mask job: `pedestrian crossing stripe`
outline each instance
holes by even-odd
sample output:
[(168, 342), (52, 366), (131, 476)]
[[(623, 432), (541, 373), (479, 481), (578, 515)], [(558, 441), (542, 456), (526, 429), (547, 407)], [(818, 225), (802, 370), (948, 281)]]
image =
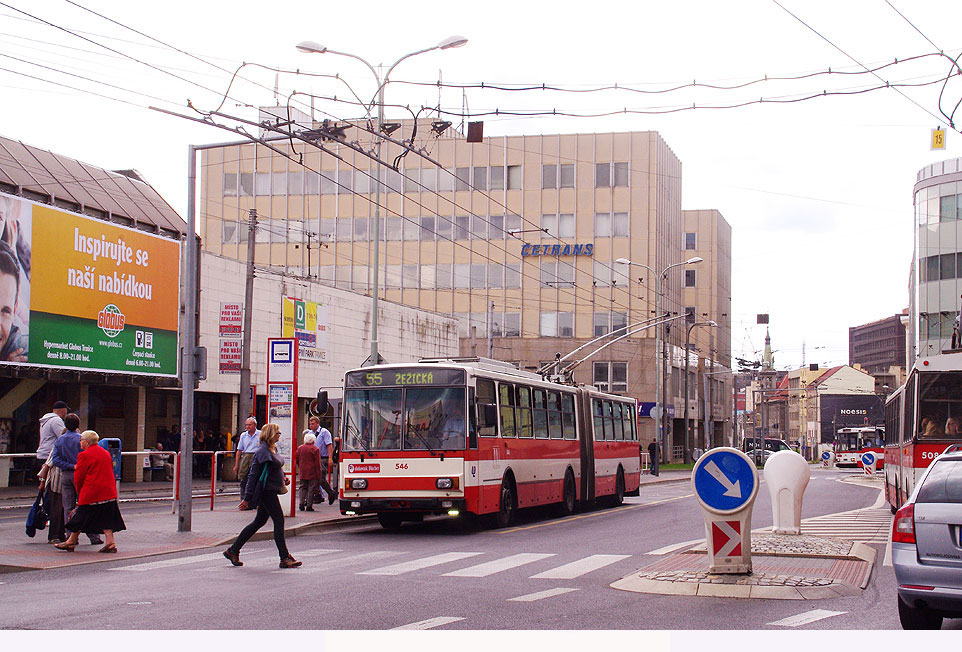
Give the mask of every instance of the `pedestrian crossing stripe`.
[[(309, 560), (297, 572), (273, 570), (293, 576), (308, 575), (353, 567), (357, 568), (355, 575), (398, 576), (465, 561), (488, 553), (455, 551), (411, 559), (394, 564), (367, 569), (362, 568), (406, 553), (396, 551), (378, 550), (345, 555), (338, 549), (309, 549), (292, 553), (300, 560)], [(221, 552), (156, 561), (109, 569), (113, 571), (130, 571), (167, 570), (212, 573), (243, 572), (227, 563)], [(557, 553), (515, 553), (439, 574), (446, 577), (481, 578), (557, 557)], [(625, 554), (595, 554), (576, 559), (530, 575), (527, 579), (572, 580), (633, 557)], [(257, 569), (270, 568), (277, 563), (276, 552), (271, 548), (241, 554), (246, 568)]]

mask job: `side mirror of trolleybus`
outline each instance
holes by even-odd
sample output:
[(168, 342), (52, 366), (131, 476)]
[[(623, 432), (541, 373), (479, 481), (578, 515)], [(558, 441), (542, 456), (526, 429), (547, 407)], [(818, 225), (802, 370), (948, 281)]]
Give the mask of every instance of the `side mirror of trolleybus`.
[(318, 414), (323, 415), (327, 412), (329, 404), (328, 397), (328, 392), (325, 390), (318, 390), (316, 398), (316, 410)]

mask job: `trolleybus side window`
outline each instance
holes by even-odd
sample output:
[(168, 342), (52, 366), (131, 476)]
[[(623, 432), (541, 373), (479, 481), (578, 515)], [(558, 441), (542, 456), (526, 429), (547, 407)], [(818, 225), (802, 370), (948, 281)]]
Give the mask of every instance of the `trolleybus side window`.
[(523, 386), (517, 386), (517, 406), (518, 436), (529, 438), (533, 437), (531, 398), (531, 388)]
[(533, 403), (533, 422), (535, 437), (542, 439), (548, 438), (548, 423), (546, 393), (544, 389), (534, 389), (532, 393)]
[(561, 439), (565, 436), (562, 425), (561, 396), (559, 392), (550, 391), (547, 393), (548, 399), (548, 420), (550, 439)]
[(602, 441), (605, 439), (604, 416), (602, 400), (597, 399), (592, 399), (592, 406), (594, 439), (597, 441)]
[(606, 400), (605, 406), (607, 438), (609, 441), (622, 439), (620, 419), (620, 414), (616, 403)]
[(631, 428), (632, 441), (639, 441), (638, 433), (637, 428), (637, 409), (636, 405), (630, 405), (626, 407), (630, 412), (629, 417)]
[(911, 442), (915, 437), (915, 419), (914, 410), (916, 401), (915, 398), (915, 374), (911, 374), (905, 386), (905, 390), (903, 396), (905, 403), (903, 414), (903, 442)]
[(510, 383), (499, 383), (499, 403), (501, 427), (501, 436), (512, 438), (516, 436), (514, 403), (515, 405), (515, 387), (511, 384)]
[[(496, 409), (496, 400), (495, 385), (493, 381), (482, 379), (477, 379), (477, 400), (479, 424), (485, 422), (485, 413)], [(479, 427), (479, 434), (483, 437), (493, 437), (497, 436), (497, 428), (496, 424), (497, 420), (495, 411), (493, 421), (483, 427)]]
[(625, 429), (627, 425), (625, 421), (625, 405), (621, 403), (613, 403), (615, 439), (619, 441), (630, 439), (630, 431), (629, 433), (629, 437), (625, 437)]
[(574, 395), (569, 393), (564, 393), (562, 396), (562, 410), (564, 434), (564, 439), (569, 440), (577, 440), (577, 435), (575, 413), (575, 406)]

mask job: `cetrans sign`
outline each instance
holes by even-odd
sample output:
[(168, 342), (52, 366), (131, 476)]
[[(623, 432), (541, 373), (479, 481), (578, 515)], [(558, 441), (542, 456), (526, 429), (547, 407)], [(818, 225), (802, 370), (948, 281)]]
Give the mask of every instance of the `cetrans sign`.
[(533, 245), (529, 243), (525, 243), (522, 247), (521, 252), (522, 257), (531, 256), (589, 256), (593, 255), (593, 243), (577, 244)]
[(465, 373), (460, 370), (438, 368), (430, 371), (425, 371), (423, 367), (413, 368), (382, 369), (377, 371), (354, 371), (346, 373), (346, 388), (355, 388), (391, 386), (438, 386), (465, 385)]

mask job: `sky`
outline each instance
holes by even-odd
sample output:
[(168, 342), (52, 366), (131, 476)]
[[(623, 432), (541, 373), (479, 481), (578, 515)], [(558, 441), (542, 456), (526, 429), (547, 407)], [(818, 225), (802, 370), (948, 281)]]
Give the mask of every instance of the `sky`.
[[(484, 115), (484, 136), (658, 130), (683, 165), (682, 209), (718, 209), (732, 227), (732, 355), (758, 360), (766, 329), (756, 324), (756, 314), (768, 313), (776, 367), (784, 370), (813, 362), (825, 366), (848, 362), (848, 328), (896, 314), (905, 308), (912, 249), (912, 189), (919, 169), (936, 161), (962, 156), (962, 133), (949, 129), (944, 151), (930, 150), (931, 129), (949, 124), (940, 111), (950, 114), (962, 97), (962, 77), (948, 77), (962, 48), (957, 28), (962, 18), (962, 3), (931, 0), (782, 0), (564, 3), (491, 1), (476, 5), (373, 2), (335, 5), (297, 0), (138, 3), (97, 0), (0, 0), (0, 134), (108, 169), (136, 168), (179, 212), (186, 215), (188, 145), (239, 140), (239, 135), (154, 111), (151, 106), (197, 117), (196, 108), (256, 120), (256, 110), (296, 91), (340, 99), (316, 102), (317, 113), (344, 119), (358, 117), (359, 108), (343, 101), (351, 89), (366, 100), (377, 89), (369, 69), (348, 57), (297, 53), (295, 43), (309, 39), (380, 65), (458, 34), (470, 39), (463, 48), (421, 54), (398, 65), (385, 92), (388, 105), (436, 106), (453, 113), (498, 111), (622, 115), (590, 117)], [(449, 85), (546, 85), (567, 89), (506, 92), (401, 84), (441, 80)], [(572, 93), (616, 84), (623, 89)], [(389, 106), (386, 117), (403, 117), (404, 111)], [(247, 63), (229, 88), (232, 76), (242, 62)]]

